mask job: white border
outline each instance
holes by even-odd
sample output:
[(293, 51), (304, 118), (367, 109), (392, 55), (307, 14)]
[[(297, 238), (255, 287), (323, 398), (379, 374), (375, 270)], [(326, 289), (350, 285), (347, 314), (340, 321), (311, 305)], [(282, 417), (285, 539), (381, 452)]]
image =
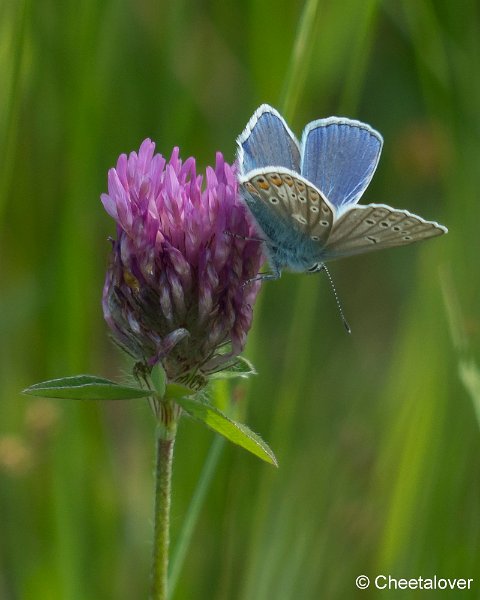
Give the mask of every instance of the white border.
[(335, 221), (338, 210), (315, 185), (300, 174), (290, 169), (283, 167), (270, 167), (270, 166), (252, 170), (238, 177), (239, 184), (242, 185), (250, 181), (254, 176), (278, 173), (287, 174), (296, 179), (301, 181), (306, 185), (312, 188), (319, 194), (322, 199), (331, 210), (333, 214), (333, 223)]
[[(325, 194), (318, 189), (313, 183), (301, 175), (290, 169), (279, 167), (273, 168), (267, 167), (252, 170), (245, 174), (238, 176), (239, 184), (242, 185), (248, 182), (254, 177), (260, 175), (265, 175), (275, 173), (280, 173), (287, 174), (301, 181), (312, 188), (319, 193), (321, 198), (332, 211), (333, 217), (332, 229), (337, 221), (351, 210), (360, 209), (379, 208), (383, 208), (388, 210), (402, 213), (407, 217), (412, 217), (424, 224), (432, 225), (444, 233), (448, 233), (448, 228), (435, 221), (428, 220), (420, 216), (405, 209), (400, 209), (381, 203), (359, 204), (350, 205), (342, 211), (342, 207), (337, 207), (326, 198)], [(326, 244), (328, 244), (328, 238)]]
[(374, 137), (380, 142), (380, 146), (370, 179), (366, 187), (368, 186), (376, 170), (380, 159), (383, 146), (383, 136), (369, 125), (360, 121), (343, 117), (332, 116), (327, 118), (315, 120), (307, 124), (303, 130), (300, 148), (300, 155), (301, 159), (300, 166), (301, 171), (303, 171), (304, 161), (304, 154), (307, 137), (312, 130), (322, 127), (327, 127), (331, 125), (346, 125), (353, 128), (364, 130)]
[(238, 147), (237, 152), (237, 158), (239, 165), (239, 170), (241, 174), (245, 173), (243, 167), (244, 151), (242, 145), (250, 136), (258, 121), (263, 114), (268, 113), (275, 115), (281, 122), (289, 135), (296, 145), (298, 149), (300, 157), (300, 161), (302, 160), (300, 143), (297, 138), (288, 125), (285, 120), (277, 110), (269, 105), (264, 103), (259, 107), (255, 111), (241, 134), (237, 137), (236, 142)]
[[(407, 217), (412, 217), (419, 220), (423, 224), (433, 225), (444, 233), (448, 233), (448, 228), (442, 225), (435, 221), (427, 220), (420, 216), (405, 209), (398, 209), (388, 205), (381, 203), (371, 203), (369, 204), (355, 204), (350, 206), (344, 211), (340, 212), (339, 218), (343, 218), (346, 214), (352, 210), (358, 209), (379, 208), (383, 208), (392, 211), (399, 212), (403, 214)], [(424, 241), (422, 240), (414, 240), (417, 241)]]

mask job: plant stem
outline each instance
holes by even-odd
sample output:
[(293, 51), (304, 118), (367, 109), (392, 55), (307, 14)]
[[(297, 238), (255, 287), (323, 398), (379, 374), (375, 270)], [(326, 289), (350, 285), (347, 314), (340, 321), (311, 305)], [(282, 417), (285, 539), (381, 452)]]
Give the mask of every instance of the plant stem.
[(155, 503), (153, 557), (151, 591), (151, 600), (167, 600), (167, 589), (169, 546), (170, 539), (169, 534), (171, 495), (171, 486), (173, 455), (177, 423), (174, 414), (173, 406), (164, 405), (165, 411), (161, 410), (162, 416), (157, 431)]

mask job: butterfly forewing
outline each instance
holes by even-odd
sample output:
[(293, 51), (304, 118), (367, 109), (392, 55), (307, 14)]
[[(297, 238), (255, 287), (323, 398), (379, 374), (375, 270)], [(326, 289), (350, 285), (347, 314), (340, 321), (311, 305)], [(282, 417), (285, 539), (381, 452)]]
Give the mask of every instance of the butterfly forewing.
[(240, 172), (244, 174), (252, 170), (271, 166), (282, 167), (296, 171), (300, 170), (300, 151), (298, 142), (282, 116), (274, 109), (267, 105), (262, 105), (257, 109), (237, 141)]
[(248, 192), (265, 204), (286, 222), (291, 224), (297, 231), (305, 232), (312, 240), (323, 244), (327, 240), (334, 221), (334, 213), (332, 208), (319, 191), (306, 181), (293, 173), (272, 171), (254, 174), (242, 184)]
[(366, 124), (346, 118), (331, 117), (311, 122), (306, 127), (302, 137), (301, 152), (302, 156), (301, 165), (301, 174), (315, 185), (329, 200), (336, 207), (344, 206), (357, 203), (372, 178), (378, 163), (383, 143), (381, 135)]
[(355, 206), (345, 212), (334, 224), (325, 247), (326, 258), (334, 258), (358, 254), (381, 249), (405, 245), (444, 234), (448, 230), (435, 222), (427, 221), (406, 211), (394, 209), (385, 205)]

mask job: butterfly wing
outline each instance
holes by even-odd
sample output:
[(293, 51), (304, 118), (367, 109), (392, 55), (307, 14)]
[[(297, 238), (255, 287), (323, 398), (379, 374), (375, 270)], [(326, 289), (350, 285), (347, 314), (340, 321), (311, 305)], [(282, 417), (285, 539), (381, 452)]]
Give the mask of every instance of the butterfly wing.
[(371, 205), (349, 207), (334, 223), (324, 249), (326, 260), (364, 253), (380, 249), (406, 245), (426, 239), (447, 233), (447, 228), (435, 222), (426, 220), (405, 210), (398, 210), (382, 204), (369, 204)]
[[(269, 214), (273, 215), (293, 231), (321, 245), (327, 241), (334, 221), (334, 209), (331, 205), (314, 186), (299, 175), (287, 169), (275, 169), (277, 170), (263, 169), (255, 170), (240, 178), (240, 183), (254, 202), (261, 204), (257, 208), (249, 203), (253, 213), (258, 218), (256, 212), (268, 210)], [(274, 231), (269, 231), (269, 225), (262, 213), (259, 224), (260, 226), (274, 242), (283, 241), (275, 239), (278, 233)]]
[(301, 147), (301, 174), (321, 191), (336, 208), (344, 207), (348, 205), (357, 203), (370, 181), (376, 169), (379, 160), (383, 142), (382, 136), (368, 125), (357, 121), (344, 118), (332, 117), (314, 121), (308, 124), (303, 133)]
[(240, 174), (245, 174), (252, 170), (267, 167), (283, 167), (298, 172), (300, 168), (300, 153), (298, 141), (281, 115), (273, 108), (263, 103), (255, 112), (242, 133), (237, 140)]

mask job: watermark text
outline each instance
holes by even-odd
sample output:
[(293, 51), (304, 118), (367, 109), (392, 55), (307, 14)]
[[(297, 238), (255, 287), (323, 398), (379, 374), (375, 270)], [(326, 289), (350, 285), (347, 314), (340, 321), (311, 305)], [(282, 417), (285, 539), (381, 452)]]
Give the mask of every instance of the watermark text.
[(366, 589), (373, 585), (376, 589), (383, 590), (404, 590), (408, 589), (431, 590), (455, 590), (472, 589), (473, 582), (473, 578), (444, 578), (435, 576), (431, 577), (401, 578), (392, 577), (391, 575), (379, 574), (372, 581), (365, 575), (361, 575), (356, 578), (356, 587), (360, 589)]

